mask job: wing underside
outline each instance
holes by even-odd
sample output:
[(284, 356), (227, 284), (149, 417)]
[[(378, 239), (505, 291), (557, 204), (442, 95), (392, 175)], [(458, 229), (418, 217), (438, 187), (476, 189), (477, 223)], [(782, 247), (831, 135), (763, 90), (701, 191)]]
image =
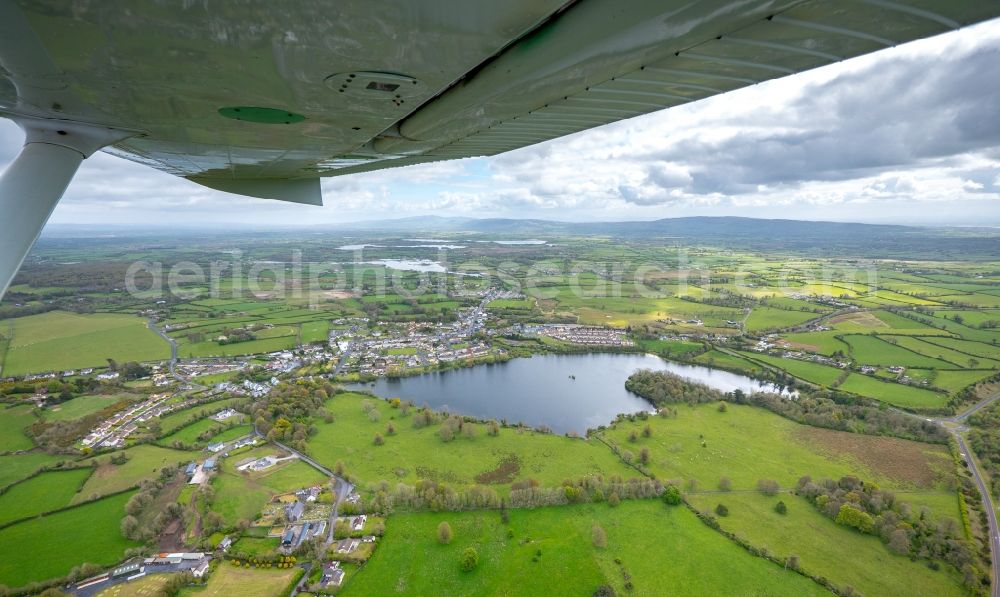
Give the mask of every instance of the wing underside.
[(317, 203), (319, 190), (314, 179), (447, 159), (497, 154), (634, 116), (673, 107), (1000, 16), (1000, 3), (977, 0), (700, 1), (520, 0), (498, 3), (471, 3), (463, 0), (299, 2), (276, 8), (272, 2), (153, 3), (124, 0), (20, 0), (0, 8), (0, 113), (13, 117), (56, 118), (137, 132), (105, 151), (214, 188), (247, 195)]

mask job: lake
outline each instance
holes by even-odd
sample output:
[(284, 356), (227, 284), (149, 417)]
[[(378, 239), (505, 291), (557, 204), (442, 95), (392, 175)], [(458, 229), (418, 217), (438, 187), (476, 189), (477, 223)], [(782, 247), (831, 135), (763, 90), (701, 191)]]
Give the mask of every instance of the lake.
[(420, 406), (426, 404), (435, 409), (486, 419), (506, 420), (511, 423), (521, 422), (533, 427), (547, 426), (559, 434), (575, 431), (582, 434), (588, 429), (611, 422), (617, 414), (653, 410), (651, 403), (625, 389), (624, 384), (628, 376), (640, 369), (666, 370), (725, 392), (740, 389), (748, 393), (759, 391), (778, 391), (775, 386), (740, 375), (705, 367), (669, 362), (653, 355), (593, 353), (573, 355), (539, 355), (491, 365), (483, 365), (398, 379), (379, 378), (372, 384), (358, 384), (353, 387), (367, 389), (384, 398), (397, 397), (411, 401)]

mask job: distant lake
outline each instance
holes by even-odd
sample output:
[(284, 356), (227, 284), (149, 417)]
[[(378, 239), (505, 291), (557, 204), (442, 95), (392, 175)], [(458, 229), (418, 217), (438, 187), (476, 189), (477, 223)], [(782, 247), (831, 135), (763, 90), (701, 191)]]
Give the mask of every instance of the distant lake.
[(511, 423), (521, 422), (533, 427), (546, 426), (561, 434), (573, 431), (583, 434), (587, 429), (610, 423), (618, 414), (653, 410), (651, 403), (625, 389), (624, 384), (629, 375), (640, 369), (666, 370), (725, 392), (740, 389), (748, 393), (759, 391), (777, 391), (777, 387), (744, 376), (705, 367), (672, 363), (652, 355), (594, 353), (574, 355), (539, 355), (491, 365), (486, 365), (397, 379), (380, 378), (372, 384), (357, 384), (352, 387), (368, 389), (385, 398), (397, 397), (412, 401), (419, 406), (426, 404), (435, 409), (486, 419), (506, 420)]

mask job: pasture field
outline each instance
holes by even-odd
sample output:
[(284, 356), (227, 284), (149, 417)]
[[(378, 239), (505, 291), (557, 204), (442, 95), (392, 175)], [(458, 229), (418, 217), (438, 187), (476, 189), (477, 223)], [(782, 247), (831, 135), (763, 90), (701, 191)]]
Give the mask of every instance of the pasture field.
[(925, 409), (944, 408), (947, 403), (947, 396), (923, 388), (883, 381), (869, 376), (857, 373), (851, 373), (837, 388), (841, 390), (872, 398), (886, 403), (901, 407), (915, 409)]
[[(249, 433), (251, 429), (249, 425), (240, 425), (227, 430), (224, 424), (209, 418), (205, 418), (180, 428), (169, 435), (161, 438), (157, 443), (164, 446), (169, 446), (175, 441), (180, 441), (187, 444), (200, 445), (221, 441), (228, 441)], [(206, 440), (198, 440), (199, 436), (206, 433), (212, 433), (211, 437)], [(236, 420), (242, 420), (242, 416), (240, 419), (234, 418), (226, 420), (226, 424)]]
[(26, 435), (25, 430), (36, 421), (33, 411), (33, 406), (29, 404), (24, 404), (11, 407), (0, 406), (0, 418), (2, 422), (0, 426), (0, 452), (13, 452), (32, 449), (34, 445), (30, 438)]
[(682, 358), (687, 355), (703, 350), (704, 345), (698, 342), (662, 340), (648, 340), (644, 339), (638, 341), (639, 346), (647, 351), (663, 356), (678, 358)]
[(306, 344), (316, 342), (326, 342), (329, 334), (329, 321), (324, 320), (318, 321), (310, 321), (301, 323), (301, 343)]
[(790, 348), (812, 352), (829, 356), (838, 351), (847, 354), (850, 348), (840, 337), (844, 332), (832, 330), (830, 331), (805, 332), (781, 334), (781, 338), (790, 344)]
[(155, 597), (161, 595), (164, 588), (171, 575), (167, 574), (153, 574), (127, 583), (114, 585), (105, 589), (96, 595), (96, 597)]
[(0, 525), (31, 516), (37, 515), (67, 506), (93, 471), (90, 467), (80, 469), (46, 472), (13, 486), (0, 496)]
[(495, 309), (522, 310), (529, 311), (533, 309), (535, 304), (533, 300), (527, 299), (495, 299), (486, 306), (491, 309)]
[(3, 374), (7, 376), (38, 372), (106, 366), (108, 357), (120, 362), (133, 361), (153, 361), (169, 359), (170, 353), (169, 344), (146, 327), (145, 321), (137, 317), (119, 314), (93, 314), (83, 315), (60, 311), (52, 311), (43, 314), (20, 317), (11, 320), (14, 332), (3, 366)]
[(746, 329), (750, 331), (758, 331), (791, 327), (819, 317), (821, 314), (808, 311), (792, 311), (770, 307), (754, 307), (746, 321)]
[(954, 338), (944, 338), (932, 337), (930, 338), (922, 338), (923, 341), (952, 349), (972, 357), (979, 358), (1000, 359), (1000, 345), (989, 344), (982, 342), (971, 341)]
[[(501, 428), (497, 437), (489, 436), (484, 424), (466, 423), (476, 430), (472, 438), (459, 434), (447, 444), (438, 435), (440, 427), (437, 423), (418, 429), (413, 427), (416, 408), (406, 416), (385, 401), (357, 394), (344, 393), (334, 396), (325, 406), (334, 416), (334, 423), (315, 422), (318, 433), (307, 440), (310, 456), (331, 469), (341, 460), (349, 474), (359, 479), (362, 485), (383, 480), (411, 484), (422, 478), (453, 485), (496, 482), (498, 491), (506, 492), (511, 482), (533, 478), (545, 486), (557, 486), (566, 478), (577, 478), (591, 473), (629, 477), (639, 475), (623, 464), (605, 447), (597, 442), (539, 433), (528, 429)], [(379, 422), (372, 422), (361, 407), (367, 398), (381, 414)], [(384, 445), (376, 446), (372, 440), (377, 432), (384, 436)], [(395, 434), (387, 434), (387, 426), (391, 423), (395, 428)]]
[(954, 394), (968, 386), (978, 382), (997, 373), (995, 370), (938, 370), (935, 374), (932, 380), (932, 385)]
[[(929, 595), (965, 595), (959, 574), (945, 566), (935, 572), (919, 561), (912, 562), (906, 557), (894, 554), (877, 537), (856, 532), (825, 517), (803, 498), (784, 493), (771, 497), (756, 492), (688, 495), (689, 499), (700, 511), (711, 511), (720, 503), (727, 506), (730, 515), (718, 518), (723, 529), (736, 533), (758, 546), (766, 546), (770, 552), (782, 557), (797, 555), (804, 570), (814, 575), (826, 577), (839, 587), (850, 586), (863, 595), (910, 595), (915, 587), (920, 587), (920, 592)], [(787, 505), (787, 515), (775, 513), (774, 506), (779, 500)], [(905, 502), (908, 496), (902, 493), (898, 498)]]
[(65, 459), (65, 456), (53, 455), (38, 451), (24, 453), (4, 455), (0, 455), (0, 488), (4, 487), (27, 477), (42, 467), (54, 464)]
[(48, 421), (61, 421), (74, 420), (97, 412), (124, 400), (130, 401), (141, 400), (143, 396), (132, 394), (111, 394), (107, 395), (100, 394), (96, 395), (86, 395), (77, 397), (42, 411), (42, 418)]
[(139, 544), (122, 537), (120, 530), (120, 521), (125, 516), (124, 507), (132, 493), (123, 493), (47, 516), (28, 520), (0, 529), (0, 584), (18, 588), (32, 582), (63, 576), (74, 566), (87, 562), (107, 566), (120, 561), (125, 550)]
[[(502, 524), (498, 513), (490, 511), (402, 514), (391, 516), (386, 523), (386, 534), (371, 559), (341, 590), (347, 596), (384, 594), (389, 591), (410, 595), (518, 595), (591, 594), (602, 585), (610, 585), (619, 595), (662, 595), (666, 586), (672, 595), (821, 595), (826, 591), (814, 582), (749, 553), (704, 525), (687, 508), (666, 506), (657, 500), (626, 501), (615, 509), (604, 503), (510, 511), (508, 525)], [(459, 570), (459, 557), (468, 546), (478, 550), (479, 564), (471, 573)], [(437, 525), (447, 520), (455, 536), (449, 545), (440, 545), (436, 538)], [(600, 524), (607, 536), (607, 547), (595, 547), (592, 542), (592, 527)], [(624, 588), (626, 571), (634, 587), (630, 592)]]
[(87, 464), (97, 463), (97, 467), (72, 502), (79, 503), (94, 495), (103, 495), (120, 491), (135, 486), (144, 479), (155, 477), (163, 467), (185, 463), (201, 458), (204, 453), (177, 450), (146, 444), (128, 448), (122, 451), (129, 460), (124, 464), (116, 465), (109, 462), (110, 457), (106, 455), (93, 457), (83, 461)]
[(758, 373), (764, 369), (760, 364), (738, 356), (712, 349), (694, 358), (693, 362), (711, 367), (719, 367), (742, 372), (751, 375)]
[(237, 403), (240, 400), (236, 398), (231, 398), (211, 402), (170, 413), (159, 418), (161, 433), (166, 434), (170, 434), (191, 424)]
[(791, 375), (800, 379), (816, 384), (829, 387), (837, 381), (840, 377), (846, 373), (843, 369), (811, 362), (782, 358), (768, 355), (752, 353), (741, 353), (749, 359), (756, 360), (784, 370)]
[(922, 368), (949, 368), (954, 366), (950, 363), (924, 356), (893, 343), (894, 338), (884, 339), (877, 336), (867, 335), (846, 335), (841, 338), (850, 346), (850, 356), (859, 363), (881, 366), (898, 366)]
[(981, 367), (1000, 368), (1000, 362), (981, 357), (976, 357), (939, 344), (914, 337), (894, 337), (898, 344), (915, 352), (936, 358), (952, 364), (949, 368), (977, 368)]
[[(722, 476), (729, 477), (733, 490), (753, 490), (759, 479), (774, 479), (784, 488), (792, 487), (801, 476), (837, 478), (848, 474), (875, 481), (884, 487), (899, 489), (936, 489), (950, 479), (952, 462), (946, 447), (886, 437), (869, 436), (816, 428), (796, 423), (763, 409), (744, 405), (727, 404), (727, 412), (720, 412), (715, 404), (690, 405), (671, 405), (677, 412), (676, 417), (650, 417), (645, 421), (619, 421), (601, 434), (602, 438), (622, 451), (630, 451), (636, 461), (644, 448), (649, 450), (649, 470), (662, 480), (675, 480), (680, 486), (690, 488), (693, 479), (696, 489), (715, 490)], [(650, 437), (644, 437), (643, 430), (648, 425), (652, 431)], [(630, 441), (629, 437), (634, 432), (638, 435), (636, 441)]]
[(303, 574), (302, 568), (272, 569), (239, 568), (223, 561), (211, 574), (205, 588), (184, 588), (179, 592), (179, 597), (230, 597), (240, 595), (253, 595), (257, 597), (280, 597), (287, 594), (293, 582)]

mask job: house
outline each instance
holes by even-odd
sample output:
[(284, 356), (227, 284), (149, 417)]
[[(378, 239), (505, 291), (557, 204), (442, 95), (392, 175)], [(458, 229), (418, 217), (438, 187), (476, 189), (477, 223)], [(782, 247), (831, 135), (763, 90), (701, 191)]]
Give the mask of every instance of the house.
[(347, 554), (352, 552), (356, 550), (360, 544), (360, 540), (355, 538), (351, 538), (347, 539), (344, 539), (337, 542), (337, 553)]
[(339, 562), (335, 561), (324, 564), (323, 569), (323, 573), (320, 582), (321, 587), (334, 586), (340, 586), (343, 580), (345, 573), (339, 566)]
[(194, 568), (191, 571), (194, 578), (202, 578), (209, 568), (209, 560), (205, 559)]
[(366, 535), (361, 538), (362, 543), (373, 543), (376, 541), (376, 537), (373, 535)]
[(286, 516), (289, 522), (294, 522), (300, 519), (304, 513), (305, 508), (305, 504), (299, 501), (297, 501), (292, 504), (287, 505), (285, 509)]
[(216, 458), (210, 458), (204, 461), (202, 466), (203, 470), (208, 471), (215, 470), (216, 466)]
[(225, 536), (218, 545), (218, 550), (226, 551), (232, 544), (232, 540), (229, 536)]
[(294, 540), (295, 536), (295, 532), (293, 528), (289, 528), (282, 537), (281, 545), (285, 547), (290, 546)]
[(189, 477), (193, 476), (197, 470), (198, 465), (194, 462), (190, 462), (187, 466), (185, 470), (185, 474)]
[(208, 445), (206, 449), (211, 452), (216, 453), (220, 451), (224, 448), (224, 443), (220, 442), (216, 442)]
[(352, 531), (358, 531), (362, 530), (367, 519), (366, 515), (362, 514), (351, 519), (350, 523)]

